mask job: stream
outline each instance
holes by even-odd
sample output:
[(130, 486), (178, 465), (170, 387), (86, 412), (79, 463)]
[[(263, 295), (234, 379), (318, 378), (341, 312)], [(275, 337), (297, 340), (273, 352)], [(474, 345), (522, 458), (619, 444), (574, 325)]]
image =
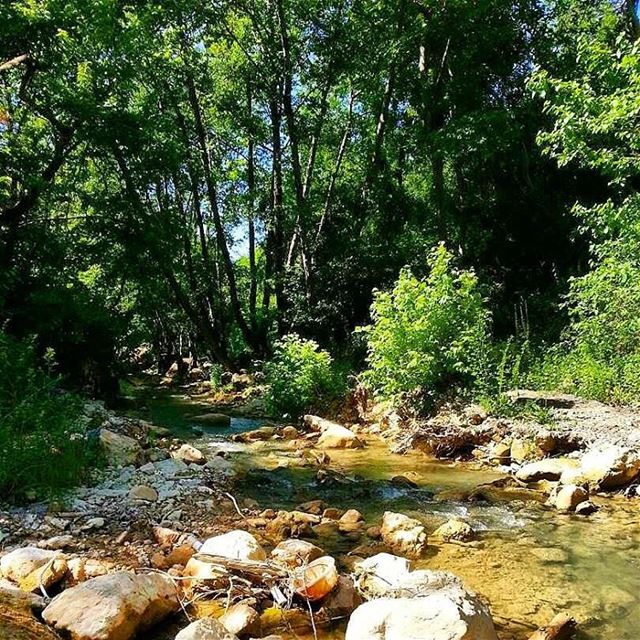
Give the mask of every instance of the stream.
[[(637, 640), (640, 636), (640, 515), (636, 502), (619, 497), (596, 499), (601, 510), (587, 518), (560, 514), (532, 501), (467, 502), (459, 494), (503, 476), (490, 469), (444, 461), (433, 461), (420, 454), (392, 455), (382, 442), (372, 441), (365, 450), (330, 450), (330, 469), (344, 473), (351, 482), (317, 484), (315, 468), (294, 467), (295, 454), (286, 441), (260, 442), (248, 445), (231, 442), (230, 435), (266, 425), (269, 421), (234, 417), (229, 428), (205, 426), (190, 419), (195, 414), (213, 411), (212, 406), (184, 396), (165, 395), (146, 400), (152, 422), (170, 429), (177, 436), (208, 453), (225, 449), (241, 474), (236, 484), (237, 498), (254, 498), (261, 508), (288, 509), (311, 499), (323, 499), (330, 507), (356, 508), (365, 516), (368, 525), (378, 524), (385, 510), (398, 511), (421, 520), (430, 532), (454, 515), (464, 517), (478, 533), (478, 541), (469, 545), (445, 544), (430, 546), (428, 554), (413, 567), (452, 571), (489, 602), (500, 640), (519, 640), (527, 638), (536, 626), (545, 624), (558, 612), (567, 611), (579, 621), (579, 640)], [(344, 554), (363, 543), (335, 533), (313, 541), (334, 556)], [(318, 633), (323, 640), (344, 638), (342, 629)], [(400, 486), (389, 481), (402, 474), (418, 487)]]

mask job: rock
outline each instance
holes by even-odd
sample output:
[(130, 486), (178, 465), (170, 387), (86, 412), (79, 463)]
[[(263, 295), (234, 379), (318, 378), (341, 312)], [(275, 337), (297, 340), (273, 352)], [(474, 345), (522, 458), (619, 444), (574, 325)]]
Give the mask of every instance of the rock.
[(331, 449), (358, 449), (364, 447), (364, 443), (351, 431), (345, 427), (336, 423), (333, 423), (324, 429), (321, 434), (317, 444), (318, 448)]
[(95, 517), (87, 520), (81, 528), (82, 531), (96, 530), (104, 527), (106, 523), (104, 518), (100, 517)]
[(514, 404), (519, 404), (534, 403), (543, 407), (566, 409), (572, 408), (580, 400), (576, 396), (565, 394), (561, 394), (549, 392), (543, 392), (521, 389), (509, 391), (505, 394)]
[(156, 573), (138, 575), (125, 571), (120, 571), (92, 579), (64, 591), (53, 599), (43, 612), (43, 619), (57, 630), (70, 636), (72, 640), (127, 640), (139, 632), (152, 626), (179, 609), (178, 593), (173, 581), (165, 575)]
[(234, 464), (221, 456), (215, 456), (206, 462), (205, 468), (227, 475), (232, 474), (234, 470)]
[(296, 507), (297, 510), (315, 515), (321, 515), (328, 505), (322, 500), (313, 500), (301, 504)]
[(339, 523), (344, 524), (356, 524), (364, 521), (364, 517), (362, 515), (358, 510), (354, 509), (348, 509), (339, 519)]
[(201, 464), (205, 464), (207, 460), (204, 454), (198, 449), (190, 445), (185, 443), (176, 451), (172, 452), (172, 457), (176, 459), (181, 460), (186, 463)]
[(282, 435), (285, 440), (296, 440), (299, 436), (299, 432), (295, 427), (291, 426), (285, 426), (282, 430)]
[(158, 499), (158, 492), (154, 488), (147, 485), (136, 485), (130, 489), (128, 496), (129, 500), (135, 501), (156, 502)]
[(546, 429), (542, 429), (536, 433), (534, 441), (536, 446), (539, 451), (546, 455), (549, 455), (555, 452), (559, 446), (558, 438), (552, 433)]
[(337, 508), (333, 508), (329, 507), (322, 512), (322, 518), (325, 519), (338, 520), (343, 514), (342, 510)]
[(149, 424), (149, 434), (155, 437), (159, 438), (168, 437), (171, 435), (171, 431), (166, 427), (161, 426), (152, 424)]
[(320, 600), (329, 594), (337, 584), (338, 580), (338, 575), (334, 558), (328, 556), (324, 556), (313, 561), (306, 566), (297, 570), (292, 581), (293, 587), (296, 593), (312, 602)]
[(181, 460), (173, 458), (167, 458), (167, 459), (159, 461), (154, 464), (155, 471), (159, 473), (164, 477), (168, 479), (189, 475), (191, 472), (186, 463)]
[[(433, 581), (433, 590), (424, 590), (419, 597), (383, 598), (369, 601), (357, 608), (349, 620), (345, 640), (397, 640), (403, 638), (407, 640), (497, 640), (493, 623), (487, 609), (476, 595), (464, 589), (459, 580), (449, 574), (443, 574), (451, 579)], [(414, 572), (424, 574), (431, 574), (435, 572)]]
[(135, 465), (142, 455), (142, 449), (136, 440), (127, 436), (115, 433), (106, 429), (101, 429), (99, 433), (99, 438), (101, 446), (110, 465), (121, 466)]
[(414, 489), (418, 488), (418, 484), (412, 480), (403, 475), (397, 475), (390, 478), (390, 483), (395, 486), (403, 488)]
[(169, 528), (157, 526), (153, 527), (153, 533), (154, 537), (158, 543), (162, 547), (168, 547), (176, 543), (180, 539), (181, 535), (179, 532)]
[(322, 556), (324, 552), (319, 547), (308, 542), (296, 539), (288, 539), (278, 544), (271, 552), (271, 557), (276, 561), (293, 568), (303, 565), (307, 565), (314, 560)]
[(70, 546), (74, 543), (74, 539), (72, 535), (67, 534), (53, 537), (39, 542), (37, 545), (39, 548), (53, 550), (61, 550)]
[(419, 557), (425, 550), (427, 546), (427, 537), (425, 529), (422, 523), (405, 515), (392, 512), (385, 512), (383, 518), (381, 529), (382, 538), (387, 545), (393, 549), (395, 553), (409, 557)]
[(373, 526), (366, 529), (366, 535), (370, 538), (374, 540), (378, 540), (382, 537), (381, 528), (378, 526)]
[(31, 612), (40, 612), (46, 607), (46, 600), (40, 595), (24, 591), (8, 580), (0, 578), (0, 602), (5, 602), (9, 605)]
[(144, 460), (148, 463), (152, 463), (164, 460), (170, 457), (169, 453), (164, 449), (157, 447), (152, 447), (143, 451), (144, 456)]
[(577, 626), (575, 620), (566, 614), (560, 613), (551, 620), (550, 624), (540, 628), (529, 637), (529, 640), (571, 640), (574, 636)]
[(259, 631), (259, 621), (260, 617), (256, 610), (244, 603), (239, 603), (230, 607), (219, 619), (228, 632), (240, 636), (249, 633)]
[(398, 585), (404, 580), (409, 572), (410, 566), (409, 560), (386, 553), (380, 553), (355, 564), (354, 569), (355, 582), (359, 590), (368, 598), (378, 597), (387, 593), (389, 589)]
[(191, 623), (176, 635), (175, 640), (237, 640), (237, 636), (229, 632), (221, 622), (214, 618), (202, 618)]
[(511, 444), (507, 442), (498, 442), (493, 445), (490, 456), (490, 460), (496, 464), (503, 465), (507, 465), (510, 463), (511, 455)]
[(435, 530), (432, 535), (433, 536), (445, 542), (454, 541), (468, 542), (474, 539), (475, 533), (471, 526), (466, 521), (457, 518), (453, 518), (446, 522)]
[(239, 560), (265, 560), (267, 556), (264, 550), (257, 541), (254, 536), (245, 531), (239, 530), (234, 530), (223, 535), (212, 537), (205, 541), (199, 551), (199, 553)]
[(319, 615), (324, 616), (329, 620), (348, 616), (361, 604), (363, 600), (356, 588), (352, 577), (346, 576), (339, 576), (337, 584), (333, 591), (330, 593), (323, 603)]
[(40, 597), (28, 594), (0, 580), (0, 639), (5, 640), (60, 640), (57, 635), (34, 617), (33, 612), (42, 610), (45, 601)]
[(0, 559), (0, 574), (19, 585), (22, 590), (28, 592), (39, 590), (40, 585), (47, 589), (59, 582), (64, 576), (67, 570), (67, 563), (65, 559), (59, 552), (42, 549), (35, 547), (24, 547), (12, 551)]
[(524, 465), (516, 472), (516, 478), (521, 481), (528, 483), (543, 480), (559, 480), (565, 471), (577, 469), (580, 465), (576, 460), (568, 458), (550, 458)]
[(630, 450), (612, 445), (607, 447), (592, 449), (586, 452), (582, 458), (578, 469), (568, 469), (562, 473), (561, 482), (565, 484), (587, 484), (592, 491), (616, 489), (632, 482), (640, 472), (640, 455)]
[(221, 426), (226, 427), (230, 426), (231, 422), (231, 418), (227, 415), (216, 413), (207, 413), (196, 416), (190, 419), (195, 421), (204, 423), (215, 426)]
[(595, 504), (588, 500), (581, 502), (577, 505), (574, 512), (578, 515), (586, 516), (590, 515), (598, 510), (598, 508)]
[(518, 463), (522, 463), (526, 461), (533, 460), (537, 457), (537, 448), (533, 441), (522, 438), (514, 438), (511, 444), (511, 460)]
[(558, 485), (552, 491), (546, 504), (555, 508), (559, 511), (567, 513), (575, 510), (579, 504), (588, 500), (588, 492), (582, 487), (574, 485)]
[(212, 580), (216, 580), (220, 578), (222, 574), (216, 566), (210, 563), (192, 556), (187, 563), (183, 572), (184, 577), (191, 578), (188, 582), (195, 586), (199, 581)]
[(476, 426), (480, 424), (486, 420), (488, 416), (487, 412), (484, 408), (479, 405), (470, 405), (465, 409), (464, 414), (467, 420), (471, 425)]
[(99, 559), (81, 557), (73, 558), (68, 561), (68, 569), (65, 581), (66, 586), (77, 584), (93, 578), (105, 575), (114, 570), (114, 564), (110, 561)]
[(162, 555), (162, 560), (159, 568), (169, 568), (175, 565), (185, 566), (195, 553), (195, 549), (189, 544), (183, 544), (176, 547), (166, 556), (160, 553), (159, 555)]

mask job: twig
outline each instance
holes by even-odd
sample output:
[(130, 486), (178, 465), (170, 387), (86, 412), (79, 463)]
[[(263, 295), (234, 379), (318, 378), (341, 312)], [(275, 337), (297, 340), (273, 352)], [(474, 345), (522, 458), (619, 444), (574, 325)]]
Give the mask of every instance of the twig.
[(314, 640), (318, 640), (317, 633), (313, 611), (311, 607), (311, 604), (308, 598), (305, 597), (311, 620), (312, 630), (313, 630)]
[(232, 502), (238, 514), (245, 520), (247, 519), (240, 509), (237, 502), (235, 498), (232, 494), (228, 492), (224, 492), (224, 496), (225, 494)]
[(49, 599), (49, 597), (42, 582), (44, 574), (51, 566), (52, 568), (54, 561), (58, 558), (53, 557), (45, 564), (39, 574), (38, 581), (38, 586), (44, 598)]

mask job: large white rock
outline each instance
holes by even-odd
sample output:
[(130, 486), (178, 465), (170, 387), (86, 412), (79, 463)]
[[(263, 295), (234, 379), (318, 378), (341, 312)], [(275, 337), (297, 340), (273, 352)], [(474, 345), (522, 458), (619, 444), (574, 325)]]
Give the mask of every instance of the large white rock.
[(566, 484), (587, 484), (593, 491), (615, 489), (631, 482), (640, 474), (640, 455), (627, 449), (613, 445), (607, 447), (591, 449), (585, 453), (581, 459), (579, 468), (565, 470), (561, 476), (561, 483)]
[(198, 449), (190, 445), (185, 443), (177, 450), (171, 453), (173, 458), (180, 460), (186, 463), (205, 464), (207, 460), (204, 454)]
[(410, 572), (410, 562), (406, 559), (386, 553), (380, 553), (356, 563), (354, 567), (354, 576), (357, 587), (366, 597), (379, 597), (386, 594), (392, 588), (399, 587)]
[(340, 425), (335, 425), (322, 432), (317, 444), (318, 448), (329, 449), (357, 449), (365, 447), (363, 442), (350, 430)]
[(559, 480), (562, 474), (568, 470), (577, 469), (579, 464), (576, 460), (568, 458), (549, 458), (524, 465), (516, 472), (516, 478), (524, 482), (536, 482), (542, 480)]
[(390, 591), (393, 596), (372, 600), (358, 607), (349, 620), (345, 640), (497, 640), (492, 620), (487, 609), (475, 594), (466, 590), (459, 579), (445, 572), (415, 571), (406, 575), (402, 586)]
[(312, 429), (320, 432), (320, 437), (317, 444), (319, 448), (329, 449), (333, 448), (340, 449), (353, 449), (362, 448), (364, 444), (352, 431), (337, 423), (312, 415), (306, 415), (304, 418), (305, 424)]
[(191, 623), (176, 635), (175, 640), (237, 640), (237, 636), (229, 632), (221, 622), (214, 618), (202, 618)]
[(419, 557), (425, 550), (427, 546), (427, 536), (426, 531), (421, 522), (402, 514), (391, 512), (385, 512), (383, 518), (381, 530), (382, 537), (385, 543), (397, 554), (409, 557)]
[(142, 455), (142, 449), (138, 442), (130, 437), (116, 433), (106, 429), (101, 429), (99, 435), (100, 442), (108, 462), (115, 466), (122, 466), (135, 465)]
[(562, 485), (558, 484), (552, 491), (546, 504), (555, 507), (558, 511), (565, 512), (569, 512), (574, 511), (579, 504), (588, 500), (589, 495), (587, 491), (582, 487), (574, 485)]
[(139, 632), (152, 626), (179, 609), (178, 593), (175, 585), (169, 577), (163, 574), (155, 573), (137, 575), (126, 571), (121, 571), (94, 578), (64, 591), (55, 597), (43, 613), (43, 620), (74, 640), (127, 640)]
[(206, 554), (214, 556), (219, 556), (231, 559), (248, 560), (265, 560), (267, 556), (265, 552), (253, 535), (245, 531), (239, 530), (234, 530), (225, 534), (207, 539), (199, 550), (199, 554)]

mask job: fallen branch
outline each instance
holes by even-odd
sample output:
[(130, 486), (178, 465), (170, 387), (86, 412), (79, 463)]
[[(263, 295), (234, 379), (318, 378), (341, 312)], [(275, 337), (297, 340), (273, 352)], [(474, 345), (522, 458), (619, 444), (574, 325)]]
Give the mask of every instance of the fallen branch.
[(199, 553), (193, 556), (195, 559), (211, 565), (214, 570), (220, 570), (223, 575), (233, 573), (255, 584), (285, 580), (288, 578), (288, 573), (283, 569), (266, 562), (251, 560), (243, 560), (226, 558)]

